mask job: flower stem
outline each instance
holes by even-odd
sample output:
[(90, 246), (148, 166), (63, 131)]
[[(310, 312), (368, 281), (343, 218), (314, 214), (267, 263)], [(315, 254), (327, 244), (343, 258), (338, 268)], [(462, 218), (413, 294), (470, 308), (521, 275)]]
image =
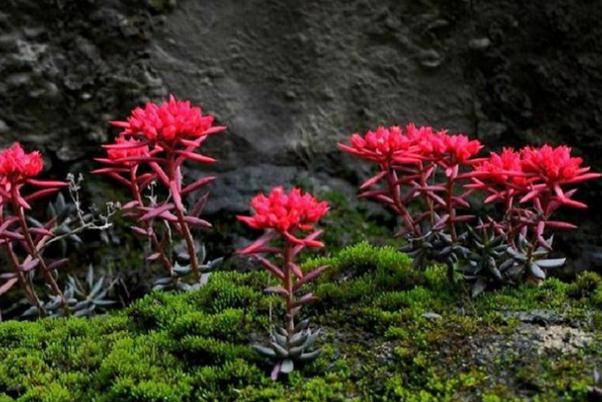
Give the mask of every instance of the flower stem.
[[(27, 298), (31, 304), (35, 305), (38, 309), (39, 315), (42, 317), (46, 315), (46, 312), (41, 303), (37, 295), (33, 286), (25, 275), (21, 269), (18, 258), (13, 249), (12, 243), (5, 239), (4, 247), (9, 258), (10, 265), (23, 289)], [(3, 216), (3, 208), (0, 206), (0, 222), (2, 222)]]
[(293, 262), (292, 251), (293, 247), (288, 240), (284, 247), (284, 265), (283, 270), (285, 275), (284, 282), (285, 288), (287, 292), (287, 298), (286, 302), (287, 312), (286, 316), (287, 322), (287, 332), (289, 339), (294, 333), (294, 329), (295, 325), (294, 320), (294, 306), (293, 308), (294, 300), (294, 290), (293, 275), (291, 267), (290, 267)]
[(394, 169), (388, 166), (388, 172), (386, 177), (388, 189), (392, 199), (394, 203), (394, 207), (401, 216), (408, 231), (415, 235), (420, 235), (420, 231), (414, 221), (412, 217), (407, 209), (404, 205), (401, 199), (401, 193), (400, 186), (398, 182), (398, 178), (396, 173)]
[[(195, 281), (200, 281), (200, 270), (193, 238), (189, 227), (185, 219), (184, 212), (180, 206), (176, 205), (175, 208), (182, 235), (186, 243), (191, 266)], [(175, 157), (171, 151), (167, 159), (168, 161), (168, 173), (170, 181), (176, 181), (176, 169), (174, 161)], [(179, 185), (182, 183), (176, 183)]]
[(45, 317), (47, 314), (45, 309), (41, 303), (34, 288), (25, 276), (20, 267), (18, 259), (10, 243), (6, 241), (5, 248), (10, 260), (11, 267), (17, 276), (20, 283), (24, 290), (26, 296), (30, 303), (36, 306), (40, 317)]
[(447, 223), (453, 243), (455, 243), (458, 241), (458, 237), (455, 225), (456, 212), (454, 207), (453, 194), (454, 190), (455, 178), (449, 177), (447, 181), (447, 193), (446, 206), (448, 217)]
[[(434, 204), (432, 199), (426, 193), (424, 196), (426, 200), (428, 211), (429, 217), (429, 221), (432, 227), (434, 223)], [(426, 172), (424, 168), (424, 164), (420, 160), (419, 167), (420, 184), (422, 188), (426, 188), (428, 185), (428, 181), (426, 176)]]
[[(48, 283), (55, 295), (59, 296), (61, 300), (61, 305), (66, 315), (69, 313), (67, 302), (64, 296), (50, 269), (42, 257), (33, 240), (27, 223), (24, 211), (22, 206), (13, 203), (13, 210), (18, 219), (20, 225), (22, 229), (28, 253), (34, 258), (38, 260), (38, 262), (42, 268), (42, 272), (47, 283)], [(17, 200), (20, 196), (18, 193), (17, 187), (13, 187), (13, 199)]]
[[(151, 242), (152, 247), (156, 253), (159, 253), (161, 261), (165, 269), (170, 276), (173, 276), (173, 267), (169, 259), (165, 254), (165, 252), (158, 239), (154, 231), (151, 223), (145, 221), (141, 223), (146, 230), (149, 238)], [(130, 167), (130, 185), (132, 194), (135, 199), (138, 203), (139, 207), (140, 208), (144, 207), (144, 204), (137, 181), (136, 174), (136, 167)]]

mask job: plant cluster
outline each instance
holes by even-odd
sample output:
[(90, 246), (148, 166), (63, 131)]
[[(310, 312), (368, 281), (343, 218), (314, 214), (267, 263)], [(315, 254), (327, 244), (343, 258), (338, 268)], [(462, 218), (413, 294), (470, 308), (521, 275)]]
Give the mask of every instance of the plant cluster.
[[(107, 167), (96, 169), (94, 173), (107, 175), (128, 189), (132, 199), (123, 205), (124, 214), (134, 222), (131, 228), (136, 233), (147, 238), (152, 252), (147, 257), (147, 261), (159, 261), (167, 274), (155, 282), (155, 289), (173, 288), (185, 290), (199, 286), (202, 273), (214, 267), (217, 261), (203, 264), (205, 250), (196, 243), (192, 234), (192, 228), (209, 229), (212, 224), (199, 217), (208, 198), (208, 193), (200, 197), (189, 209), (185, 205), (185, 197), (212, 182), (216, 177), (208, 176), (188, 182), (183, 172), (183, 166), (186, 161), (204, 164), (213, 164), (216, 160), (200, 153), (199, 148), (211, 135), (224, 131), (226, 127), (213, 125), (213, 116), (204, 114), (200, 108), (192, 106), (189, 101), (179, 101), (172, 97), (159, 105), (149, 101), (144, 108), (135, 108), (126, 121), (114, 121), (113, 125), (123, 129), (112, 144), (104, 145), (108, 156), (96, 159)], [(173, 247), (173, 234), (177, 234), (185, 246), (185, 252), (180, 252), (176, 260), (174, 252), (169, 252)], [(188, 276), (192, 276), (192, 285), (186, 282)]]
[[(266, 292), (282, 296), (286, 313), (284, 327), (277, 326), (272, 330), (270, 343), (266, 346), (254, 345), (255, 350), (276, 362), (271, 376), (275, 381), (280, 373), (290, 373), (294, 368), (295, 362), (307, 362), (317, 357), (320, 350), (313, 347), (320, 330), (310, 330), (308, 318), (297, 323), (295, 319), (302, 307), (316, 300), (314, 294), (310, 292), (297, 296), (304, 286), (315, 280), (328, 267), (324, 265), (307, 272), (303, 271), (295, 261), (296, 257), (307, 247), (320, 248), (325, 245), (317, 239), (322, 232), (314, 228), (314, 224), (320, 220), (328, 211), (328, 204), (317, 200), (310, 194), (295, 188), (288, 193), (281, 187), (276, 187), (268, 195), (260, 194), (252, 199), (251, 204), (255, 214), (251, 216), (238, 216), (238, 219), (252, 228), (266, 231), (261, 237), (250, 245), (238, 251), (240, 255), (253, 256), (269, 273), (277, 281), (278, 285), (265, 288)], [(266, 258), (264, 254), (271, 254), (279, 261), (278, 265)]]
[[(479, 158), (483, 145), (477, 140), (410, 124), (405, 127), (390, 127), (351, 136), (348, 144), (338, 144), (343, 151), (377, 165), (379, 171), (360, 186), (360, 196), (385, 204), (399, 216), (403, 225), (398, 234), (408, 242), (404, 248), (424, 273), (411, 269), (406, 255), (392, 249), (376, 250), (365, 243), (338, 255), (336, 265), (363, 265), (373, 268), (372, 276), (363, 275), (342, 288), (327, 280), (315, 283), (327, 269), (329, 260), (313, 259), (302, 268), (298, 258), (304, 250), (324, 248), (316, 225), (328, 212), (330, 205), (297, 188), (274, 187), (267, 195), (261, 193), (251, 200), (252, 214), (236, 217), (250, 228), (263, 231), (263, 235), (237, 253), (252, 258), (268, 271), (270, 284), (264, 291), (283, 300), (284, 325), (272, 325), (269, 342), (251, 345), (258, 353), (274, 362), (272, 380), (321, 354), (315, 343), (320, 334), (301, 313), (302, 308), (316, 302), (318, 295), (343, 301), (371, 299), (373, 290), (397, 290), (407, 282), (415, 283), (418, 273), (431, 278), (430, 263), (446, 265), (448, 278), (454, 280), (457, 272), (472, 283), (472, 292), (475, 296), (491, 285), (544, 280), (548, 270), (563, 265), (564, 258), (551, 258), (554, 231), (573, 229), (576, 225), (553, 218), (560, 207), (585, 208), (585, 204), (575, 199), (576, 184), (601, 177), (599, 173), (591, 173), (567, 146), (511, 149)], [(192, 177), (186, 169), (186, 163), (214, 164), (216, 159), (199, 152), (206, 140), (225, 129), (192, 103), (171, 97), (166, 101), (135, 108), (125, 120), (111, 123), (121, 131), (111, 144), (103, 145), (106, 155), (95, 160), (103, 165), (92, 173), (108, 176), (128, 190), (128, 201), (118, 207), (131, 224), (132, 231), (146, 240), (146, 261), (161, 265), (165, 275), (153, 281), (154, 290), (193, 290), (206, 284), (207, 275), (221, 260), (206, 261), (206, 247), (193, 236), (194, 229), (208, 230), (213, 226), (200, 216), (208, 199), (207, 185), (217, 178), (213, 176)], [(64, 247), (67, 240), (81, 241), (78, 234), (86, 229), (106, 230), (117, 208), (111, 203), (103, 216), (83, 212), (79, 195), (82, 180), (70, 175), (67, 181), (40, 180), (44, 160), (39, 152), (26, 153), (18, 143), (0, 152), (0, 245), (6, 252), (11, 272), (1, 274), (0, 296), (19, 284), (30, 306), (23, 315), (64, 315), (89, 316), (113, 305), (110, 295), (112, 284), (90, 267), (83, 281), (69, 274), (61, 288), (59, 270), (69, 260), (48, 258), (44, 252), (52, 243)], [(248, 349), (203, 336), (220, 330), (220, 322), (229, 329), (222, 336), (240, 338), (245, 336), (231, 329), (245, 318), (241, 310), (232, 310), (214, 318), (201, 317), (198, 323), (188, 316), (170, 327), (181, 339), (166, 356), (175, 365), (176, 358), (226, 360), (226, 356), (245, 357)], [(248, 291), (214, 280), (197, 293), (218, 309), (222, 305), (239, 308), (255, 302)], [(48, 208), (50, 219), (44, 222), (32, 209), (31, 203), (57, 193), (68, 187), (72, 205), (60, 195)], [(364, 325), (381, 326), (395, 314), (372, 307), (362, 310)], [(390, 310), (409, 301), (407, 295), (388, 294), (379, 298), (375, 304)], [(151, 323), (163, 319), (152, 315), (166, 312), (142, 302), (144, 312), (133, 309), (138, 320)], [(484, 204), (499, 204), (498, 213), (479, 217), (472, 207), (480, 194)], [(111, 391), (116, 398), (128, 394), (130, 384), (122, 383)], [(49, 290), (49, 297), (41, 298), (38, 294), (41, 285)], [(128, 340), (121, 347), (129, 353), (133, 343)], [(424, 290), (414, 287), (418, 298)], [(315, 311), (315, 304), (302, 311)]]
[[(573, 224), (553, 219), (553, 215), (560, 207), (585, 208), (585, 204), (573, 198), (576, 184), (601, 177), (582, 166), (582, 159), (571, 156), (571, 149), (565, 146), (553, 147), (547, 145), (537, 148), (528, 146), (517, 151), (506, 147), (501, 153), (492, 152), (488, 157), (477, 157), (483, 147), (478, 140), (472, 140), (461, 134), (456, 135), (410, 124), (405, 127), (381, 127), (364, 135), (352, 134), (348, 144), (338, 144), (342, 151), (376, 164), (379, 172), (360, 185), (360, 197), (373, 199), (386, 205), (399, 215), (403, 223), (399, 236), (403, 234), (408, 244), (403, 248), (414, 257), (417, 266), (424, 267), (432, 261), (447, 264), (449, 276), (452, 280), (457, 269), (473, 282), (473, 294), (477, 295), (489, 285), (520, 280), (539, 281), (545, 279), (547, 270), (563, 265), (564, 258), (548, 258), (552, 248), (553, 236), (545, 237), (555, 230), (566, 230), (576, 228)], [(471, 202), (479, 194), (484, 194), (483, 203), (500, 203), (500, 215), (480, 217), (473, 213)]]
[[(46, 257), (44, 252), (51, 244), (69, 239), (77, 239), (77, 233), (87, 229), (103, 230), (110, 227), (109, 218), (115, 212), (112, 205), (107, 205), (107, 215), (100, 216), (101, 222), (91, 214), (87, 214), (82, 211), (77, 193), (80, 184), (73, 176), (69, 176), (67, 181), (41, 180), (37, 178), (42, 171), (44, 165), (42, 155), (37, 151), (27, 153), (18, 142), (0, 152), (0, 245), (5, 251), (11, 272), (0, 275), (4, 282), (0, 287), (0, 296), (19, 284), (28, 302), (32, 306), (23, 314), (44, 316), (69, 314), (72, 310), (77, 314), (82, 312), (82, 306), (74, 294), (63, 292), (58, 281), (58, 270), (69, 261), (64, 258), (51, 260)], [(56, 204), (51, 206), (51, 218), (43, 224), (31, 215), (31, 203), (57, 193), (67, 186), (75, 203), (76, 218), (70, 217), (70, 210), (60, 195)], [(44, 301), (38, 294), (36, 287), (36, 273), (40, 273), (50, 293), (48, 302)], [(77, 227), (71, 226), (75, 222)]]

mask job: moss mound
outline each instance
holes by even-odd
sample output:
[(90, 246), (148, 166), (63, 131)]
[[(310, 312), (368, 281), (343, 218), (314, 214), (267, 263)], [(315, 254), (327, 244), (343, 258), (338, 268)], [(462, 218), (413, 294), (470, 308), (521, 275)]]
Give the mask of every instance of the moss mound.
[(361, 243), (327, 258), (308, 260), (306, 267), (327, 263), (332, 267), (314, 290), (321, 300), (304, 311), (325, 332), (320, 342), (323, 352), (317, 360), (275, 383), (268, 379), (270, 366), (249, 348), (249, 342), (263, 338), (270, 325), (269, 316), (279, 317), (278, 299), (261, 293), (269, 280), (263, 272), (244, 273), (218, 272), (202, 290), (186, 294), (153, 293), (123, 311), (88, 320), (75, 318), (42, 320), (34, 322), (5, 322), (0, 324), (0, 402), (17, 401), (334, 401), (428, 401), (469, 400), (482, 401), (533, 400), (543, 401), (586, 400), (597, 392), (592, 372), (602, 364), (600, 293), (602, 281), (590, 272), (571, 285), (551, 278), (538, 288), (526, 286), (486, 294), (472, 301), (462, 284), (451, 286), (443, 269), (434, 267), (422, 272), (413, 271), (406, 256), (389, 247), (377, 248)]

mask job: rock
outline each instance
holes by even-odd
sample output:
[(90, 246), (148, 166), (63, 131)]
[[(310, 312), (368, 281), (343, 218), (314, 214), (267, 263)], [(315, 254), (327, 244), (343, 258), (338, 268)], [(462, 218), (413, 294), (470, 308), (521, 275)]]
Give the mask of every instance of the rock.
[(428, 49), (420, 52), (419, 55), (419, 61), (422, 66), (429, 69), (433, 69), (439, 67), (443, 60), (443, 56), (437, 51), (433, 49)]
[[(211, 196), (203, 213), (211, 215), (225, 212), (244, 213), (249, 211), (249, 200), (259, 192), (267, 192), (274, 186), (283, 185), (289, 189), (294, 183), (304, 183), (311, 188), (323, 193), (331, 191), (335, 191), (353, 197), (355, 192), (354, 188), (343, 180), (337, 179), (324, 174), (310, 174), (302, 169), (290, 166), (277, 166), (269, 164), (261, 164), (254, 166), (243, 166), (231, 171), (218, 173), (218, 179), (212, 184), (210, 190)], [(199, 197), (199, 194), (192, 194), (191, 198)], [(217, 172), (207, 172), (207, 175), (213, 175)]]
[(558, 325), (552, 325), (544, 327), (537, 325), (532, 325), (528, 324), (520, 327), (518, 331), (517, 337), (530, 338), (539, 354), (542, 354), (549, 350), (556, 351), (563, 353), (575, 353), (587, 346), (594, 340), (593, 334), (582, 331), (580, 329)]
[(475, 355), (475, 359), (483, 364), (496, 364), (500, 356), (516, 356), (525, 361), (536, 361), (550, 355), (555, 356), (560, 355), (579, 354), (592, 343), (597, 342), (595, 334), (579, 327), (583, 325), (587, 326), (586, 322), (579, 322), (575, 328), (572, 323), (562, 322), (559, 313), (554, 313), (550, 311), (533, 310), (526, 312), (506, 312), (506, 316), (518, 317), (522, 322), (509, 333), (479, 334), (471, 342)]
[(136, 32), (142, 32), (153, 23), (144, 9), (131, 3), (109, 0), (104, 2), (74, 1), (61, 2), (50, 0), (42, 7), (35, 1), (25, 0), (2, 5), (6, 16), (4, 32), (0, 38), (0, 74), (5, 77), (0, 86), (0, 96), (6, 100), (0, 112), (0, 118), (12, 129), (0, 138), (1, 146), (18, 139), (39, 148), (52, 158), (56, 157), (67, 162), (97, 154), (98, 132), (108, 132), (108, 123), (104, 119), (106, 112), (119, 115), (133, 104), (148, 96), (153, 97), (163, 92), (145, 82), (146, 67), (139, 54), (146, 42), (142, 35), (125, 39), (121, 31), (123, 25), (130, 23), (129, 16), (136, 21)]
[(566, 322), (565, 317), (561, 315), (556, 312), (549, 310), (540, 310), (537, 309), (529, 311), (509, 312), (502, 313), (505, 318), (514, 318), (524, 323), (534, 324), (544, 326), (551, 324), (563, 323)]
[[(207, 148), (218, 158), (228, 186), (215, 186), (216, 210), (237, 211), (250, 193), (266, 187), (260, 179), (248, 183), (245, 175), (254, 167), (270, 184), (293, 184), (284, 180), (320, 172), (322, 184), (335, 177), (345, 177), (347, 183), (358, 183), (365, 170), (336, 150), (336, 143), (349, 134), (383, 124), (403, 124), (409, 121), (476, 135), (491, 148), (548, 142), (571, 144), (597, 172), (601, 170), (599, 128), (602, 117), (602, 78), (598, 67), (602, 60), (602, 29), (598, 23), (602, 12), (595, 2), (572, 3), (567, 0), (539, 0), (526, 4), (504, 0), (485, 2), (460, 2), (451, 7), (444, 2), (432, 2), (417, 8), (407, 1), (359, 2), (333, 1), (319, 3), (252, 0), (241, 4), (237, 1), (113, 0), (99, 1), (47, 0), (41, 8), (36, 0), (6, 1), (0, 14), (0, 97), (3, 101), (0, 118), (10, 130), (0, 137), (0, 146), (19, 139), (61, 161), (61, 169), (99, 154), (99, 144), (115, 136), (106, 121), (126, 116), (129, 110), (145, 101), (164, 99), (169, 92), (202, 105), (230, 129), (227, 134), (211, 141)], [(576, 257), (585, 243), (601, 248), (602, 209), (578, 211), (584, 230), (566, 235), (562, 246)], [(588, 184), (580, 197), (591, 204), (601, 196), (602, 181)]]
[(476, 50), (483, 50), (488, 48), (491, 44), (491, 42), (489, 38), (483, 37), (481, 38), (477, 38), (471, 39), (468, 43), (468, 45), (471, 49)]
[(442, 317), (440, 314), (432, 312), (426, 312), (422, 314), (422, 316), (423, 318), (434, 321), (442, 319)]

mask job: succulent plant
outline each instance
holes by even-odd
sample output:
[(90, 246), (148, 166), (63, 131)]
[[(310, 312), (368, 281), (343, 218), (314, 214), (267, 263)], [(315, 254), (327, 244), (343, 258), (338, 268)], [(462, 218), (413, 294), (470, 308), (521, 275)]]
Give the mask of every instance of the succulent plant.
[(553, 235), (546, 239), (544, 245), (540, 244), (534, 247), (521, 233), (516, 244), (516, 248), (512, 247), (507, 247), (506, 251), (511, 256), (512, 266), (508, 268), (509, 276), (513, 279), (519, 279), (524, 276), (529, 280), (537, 282), (545, 280), (548, 270), (561, 267), (565, 264), (567, 258), (547, 258), (552, 250), (553, 240)]
[[(62, 256), (67, 256), (69, 245), (78, 246), (83, 243), (82, 239), (76, 234), (73, 225), (77, 223), (77, 219), (74, 218), (74, 214), (78, 211), (74, 203), (66, 201), (62, 193), (59, 193), (54, 201), (49, 201), (46, 211), (48, 222), (45, 224), (32, 217), (28, 216), (28, 222), (35, 228), (49, 228), (57, 239), (54, 241), (58, 244)], [(93, 216), (89, 214), (82, 216), (85, 220), (92, 220)]]
[(196, 244), (197, 256), (197, 260), (199, 263), (199, 271), (201, 275), (198, 282), (189, 283), (193, 273), (187, 248), (180, 243), (174, 250), (175, 258), (175, 263), (173, 267), (172, 275), (158, 278), (153, 284), (153, 290), (170, 290), (189, 291), (197, 289), (206, 283), (212, 271), (223, 262), (223, 257), (208, 261), (206, 261), (207, 255), (206, 249), (204, 244)]
[[(63, 294), (67, 304), (67, 311), (75, 316), (90, 316), (106, 312), (107, 308), (118, 303), (106, 297), (111, 290), (114, 284), (107, 282), (104, 276), (95, 279), (93, 266), (89, 266), (84, 282), (69, 274)], [(58, 317), (66, 315), (66, 310), (64, 307), (60, 296), (53, 295), (49, 295), (49, 300), (43, 303), (44, 310), (49, 317)], [(32, 306), (21, 315), (24, 317), (30, 317), (39, 315), (38, 306)]]
[(459, 269), (463, 274), (465, 279), (472, 282), (471, 296), (475, 297), (485, 290), (490, 284), (503, 284), (507, 279), (505, 271), (512, 267), (512, 261), (508, 262), (506, 251), (509, 246), (507, 242), (506, 238), (503, 234), (497, 235), (491, 230), (479, 222), (479, 230), (468, 226), (467, 247), (470, 251), (463, 259)]
[(105, 312), (107, 307), (114, 305), (117, 302), (108, 298), (107, 297), (113, 286), (113, 283), (108, 283), (104, 276), (95, 280), (93, 267), (89, 265), (85, 281), (81, 282), (78, 278), (71, 276), (68, 277), (67, 286), (67, 291), (72, 291), (77, 301), (72, 307), (73, 314), (76, 316), (91, 316), (91, 315)]
[[(471, 251), (464, 245), (468, 235), (466, 232), (459, 235), (455, 242), (452, 236), (444, 229), (434, 230), (428, 226), (423, 221), (422, 228), (423, 236), (406, 236), (407, 244), (401, 247), (400, 251), (407, 253), (413, 260), (413, 264), (415, 268), (424, 269), (432, 262), (445, 264), (448, 268), (448, 276), (453, 279), (455, 266)], [(434, 218), (438, 218), (437, 213)]]
[(275, 380), (280, 373), (287, 374), (293, 371), (296, 363), (308, 362), (316, 358), (320, 353), (320, 349), (314, 349), (315, 342), (320, 334), (320, 329), (313, 331), (309, 328), (309, 320), (300, 321), (295, 327), (291, 335), (285, 328), (277, 327), (272, 331), (270, 344), (266, 346), (257, 344), (251, 345), (255, 350), (263, 356), (273, 360), (276, 362), (271, 374), (271, 378)]
[[(61, 296), (57, 295), (48, 294), (48, 300), (42, 303), (42, 307), (44, 311), (44, 315), (48, 317), (61, 317), (67, 315)], [(23, 318), (33, 318), (41, 315), (40, 309), (34, 305), (27, 309), (21, 316)], [(64, 300), (67, 304), (67, 306), (73, 305), (78, 302), (74, 297), (74, 292), (66, 290), (63, 292)]]

